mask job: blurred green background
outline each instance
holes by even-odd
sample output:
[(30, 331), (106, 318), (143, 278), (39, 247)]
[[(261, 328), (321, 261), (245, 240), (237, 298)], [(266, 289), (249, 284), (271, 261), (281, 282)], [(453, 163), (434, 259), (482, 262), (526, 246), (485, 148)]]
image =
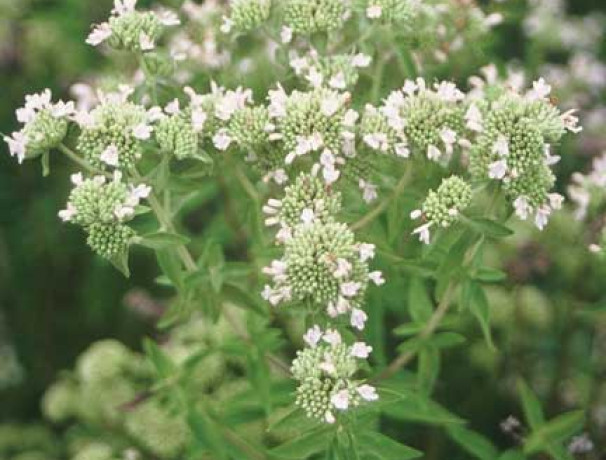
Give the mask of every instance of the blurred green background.
[[(40, 418), (39, 401), (44, 390), (54, 379), (60, 370), (71, 367), (76, 356), (95, 339), (114, 337), (136, 349), (140, 348), (141, 337), (152, 332), (153, 326), (135, 312), (142, 303), (153, 302), (155, 266), (148, 255), (136, 252), (131, 260), (133, 277), (127, 281), (108, 264), (92, 254), (85, 245), (83, 236), (75, 226), (60, 225), (56, 212), (64, 205), (70, 187), (68, 176), (72, 171), (63, 158), (56, 156), (51, 159), (52, 175), (41, 180), (41, 168), (33, 163), (24, 168), (17, 164), (3, 144), (0, 154), (0, 373), (10, 374), (17, 384), (0, 387), (0, 421), (28, 422)], [(69, 86), (104, 66), (104, 59), (97, 51), (83, 43), (91, 23), (104, 19), (111, 8), (112, 0), (0, 0), (0, 132), (11, 133), (16, 127), (14, 110), (22, 104), (24, 95), (50, 87), (58, 97), (68, 98)], [(562, 234), (557, 232), (570, 227), (564, 221), (545, 236), (551, 243), (541, 246), (525, 245), (524, 252), (511, 255), (511, 264), (522, 264), (522, 269), (512, 266), (512, 273), (529, 272), (522, 281), (554, 297), (565, 291), (572, 298), (593, 301), (606, 297), (606, 290), (600, 282), (601, 271), (593, 265), (570, 259), (571, 271), (577, 270), (574, 276), (556, 272), (562, 267), (551, 268), (550, 277), (546, 276), (540, 265), (542, 253), (561, 248)], [(495, 47), (500, 62), (515, 58), (527, 62), (530, 45), (524, 40), (519, 22), (513, 21), (498, 29)], [(569, 0), (570, 13), (579, 15), (598, 10), (606, 11), (605, 0)], [(495, 425), (508, 409), (469, 406), (461, 409), (475, 414), (483, 413), (482, 420)], [(587, 159), (583, 154), (565, 158), (561, 167), (563, 183), (573, 171), (584, 169)], [(460, 388), (450, 389), (452, 395), (459, 394), (480, 376), (462, 374), (455, 382)], [(556, 361), (560, 330), (544, 343), (550, 354), (554, 345)], [(18, 366), (7, 353), (3, 355), (1, 349), (10, 349), (15, 351)], [(490, 383), (479, 384), (478, 392), (491, 389)], [(464, 362), (468, 357), (456, 355), (453, 362)], [(523, 10), (525, 1), (505, 0), (519, 5)], [(566, 56), (555, 53), (550, 58), (564, 60)], [(567, 319), (562, 315), (559, 325), (565, 327)], [(478, 397), (474, 404), (485, 404), (485, 399)], [(526, 356), (520, 348), (516, 356), (522, 359)], [(592, 276), (586, 277), (583, 271), (593, 269)], [(588, 154), (600, 153), (590, 148)], [(525, 347), (522, 339), (516, 346)]]

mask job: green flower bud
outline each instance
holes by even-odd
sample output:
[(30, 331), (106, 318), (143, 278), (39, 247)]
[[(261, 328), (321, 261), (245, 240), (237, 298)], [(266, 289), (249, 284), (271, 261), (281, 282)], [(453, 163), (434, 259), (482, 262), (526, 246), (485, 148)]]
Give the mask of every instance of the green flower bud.
[(286, 25), (292, 29), (295, 33), (309, 34), (326, 31), (331, 31), (340, 28), (343, 24), (348, 11), (345, 0), (285, 0), (284, 11), (284, 18)]
[(247, 32), (255, 29), (261, 26), (269, 17), (272, 4), (271, 0), (231, 0), (230, 5), (230, 16), (228, 20), (233, 27), (235, 29), (240, 32)]
[(444, 228), (448, 227), (457, 220), (460, 213), (469, 206), (472, 196), (471, 186), (462, 179), (456, 176), (452, 176), (444, 179), (438, 189), (430, 191), (422, 207), (422, 211), (426, 220)]
[(111, 259), (124, 253), (128, 248), (136, 233), (133, 229), (125, 225), (95, 223), (87, 228), (88, 232), (87, 245), (97, 254), (107, 259)]

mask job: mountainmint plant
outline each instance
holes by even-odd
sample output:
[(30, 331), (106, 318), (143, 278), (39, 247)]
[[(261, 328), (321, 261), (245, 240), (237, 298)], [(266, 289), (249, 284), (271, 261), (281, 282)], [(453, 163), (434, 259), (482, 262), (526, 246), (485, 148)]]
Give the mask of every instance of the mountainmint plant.
[[(52, 103), (50, 90), (28, 96), (16, 115), (23, 128), (4, 138), (17, 162), (40, 160), (46, 175), (63, 154), (74, 165), (67, 205), (57, 204), (59, 220), (82, 227), (89, 248), (129, 276), (128, 257), (144, 257), (142, 247), (154, 253), (159, 268), (158, 285), (171, 290), (158, 323), (161, 340), (146, 340), (141, 354), (112, 341), (99, 341), (80, 356), (75, 371), (64, 376), (46, 392), (42, 407), (49, 420), (74, 427), (71, 451), (74, 459), (271, 459), (276, 458), (419, 459), (423, 453), (381, 432), (381, 416), (434, 422), (452, 416), (430, 399), (439, 378), (442, 351), (465, 340), (453, 323), (473, 317), (490, 347), (492, 335), (484, 284), (501, 278), (499, 271), (486, 265), (484, 253), (514, 232), (508, 225), (514, 215), (542, 230), (563, 203), (554, 171), (563, 137), (581, 130), (575, 110), (561, 111), (550, 94), (558, 90), (541, 77), (528, 86), (508, 76), (503, 66), (484, 62), (475, 51), (503, 19), (498, 1), (485, 12), (472, 0), (252, 0), (172, 2), (178, 10), (137, 8), (136, 0), (116, 0), (107, 20), (94, 25), (85, 43), (101, 50), (116, 67), (79, 86), (79, 100)], [(594, 186), (603, 187), (603, 158), (589, 175), (577, 175), (569, 190), (580, 218), (586, 217)], [(530, 437), (525, 452), (552, 452), (558, 444), (545, 433), (543, 438)], [(480, 435), (460, 427), (447, 432), (458, 443), (470, 450)], [(494, 459), (526, 458), (494, 450)]]

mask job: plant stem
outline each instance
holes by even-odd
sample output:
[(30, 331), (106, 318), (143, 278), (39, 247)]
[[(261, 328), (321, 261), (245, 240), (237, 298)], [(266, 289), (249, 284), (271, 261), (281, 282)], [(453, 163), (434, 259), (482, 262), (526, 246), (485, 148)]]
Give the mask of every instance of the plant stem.
[(103, 175), (109, 178), (113, 177), (110, 173), (100, 170), (96, 168), (84, 159), (79, 156), (72, 150), (64, 144), (59, 144), (58, 149), (72, 161), (82, 168), (91, 173)]
[(402, 193), (405, 187), (410, 181), (412, 174), (412, 167), (407, 164), (406, 170), (393, 190), (392, 194), (383, 200), (379, 205), (350, 226), (353, 231), (359, 230), (369, 224), (374, 220), (382, 213), (384, 212), (391, 202), (395, 198)]

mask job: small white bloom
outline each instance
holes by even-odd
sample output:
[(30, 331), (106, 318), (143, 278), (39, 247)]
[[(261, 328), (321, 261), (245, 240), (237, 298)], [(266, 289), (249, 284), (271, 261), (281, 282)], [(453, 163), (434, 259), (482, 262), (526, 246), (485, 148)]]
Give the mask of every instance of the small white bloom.
[(440, 150), (435, 146), (433, 145), (429, 145), (428, 147), (427, 154), (427, 158), (433, 161), (438, 161), (442, 155)]
[(163, 112), (161, 107), (157, 106), (154, 106), (148, 110), (146, 116), (148, 121), (152, 123), (160, 120), (164, 118), (165, 116)]
[(128, 206), (118, 206), (114, 211), (114, 215), (121, 221), (127, 218), (132, 216), (134, 214), (134, 210), (132, 207)]
[(363, 198), (366, 203), (370, 203), (378, 198), (377, 186), (373, 184), (362, 179), (359, 179), (359, 186), (363, 193)]
[(465, 115), (466, 124), (467, 128), (473, 131), (478, 132), (483, 132), (483, 117), (481, 112), (475, 104), (471, 104)]
[(115, 167), (119, 166), (119, 152), (117, 147), (113, 144), (105, 149), (101, 154), (99, 158), (101, 161), (110, 166)]
[(552, 211), (550, 207), (545, 205), (538, 208), (535, 215), (535, 224), (538, 229), (542, 231), (548, 223), (550, 215)]
[(410, 218), (414, 220), (419, 219), (423, 214), (422, 210), (420, 209), (415, 209), (417, 210), (413, 210), (410, 214)]
[(352, 58), (351, 65), (355, 67), (362, 68), (368, 67), (370, 64), (372, 59), (371, 56), (362, 53), (358, 53)]
[(191, 119), (192, 126), (195, 132), (198, 133), (202, 131), (207, 120), (207, 114), (203, 110), (197, 109), (192, 110)]
[(167, 114), (174, 115), (180, 113), (180, 103), (178, 99), (175, 99), (169, 103), (164, 109)]
[(339, 171), (332, 165), (327, 165), (329, 166), (325, 166), (322, 170), (322, 175), (326, 184), (331, 184), (337, 181), (340, 176), (340, 171)]
[(76, 186), (80, 185), (82, 184), (84, 180), (83, 175), (82, 173), (74, 173), (76, 174), (72, 174), (70, 177), (71, 182)]
[(233, 27), (233, 21), (229, 18), (225, 16), (223, 16), (223, 22), (221, 26), (220, 27), (220, 31), (225, 34), (226, 34), (230, 33)]
[(499, 135), (492, 148), (492, 152), (497, 154), (499, 157), (508, 156), (510, 152), (508, 139), (504, 135)]
[(336, 420), (335, 417), (331, 411), (326, 411), (324, 418), (326, 422), (330, 424), (334, 424)]
[(385, 279), (384, 279), (381, 271), (371, 271), (368, 276), (369, 278), (375, 285), (380, 286), (384, 284), (385, 283)]
[(465, 96), (457, 87), (453, 82), (443, 81), (435, 85), (437, 92), (438, 97), (447, 102), (455, 102), (463, 100)]
[(318, 88), (322, 86), (323, 81), (323, 77), (321, 73), (314, 67), (313, 66), (309, 68), (309, 72), (306, 78), (309, 82), (314, 88)]
[(544, 147), (544, 155), (545, 159), (544, 161), (547, 166), (551, 166), (556, 164), (560, 161), (561, 157), (557, 155), (552, 155), (551, 152), (551, 147), (549, 144), (545, 144)]
[(357, 342), (352, 345), (350, 353), (351, 356), (362, 359), (367, 359), (372, 351), (374, 349), (370, 346), (363, 342)]
[(137, 0), (114, 0), (114, 7), (111, 12), (116, 15), (119, 16), (135, 11)]
[(381, 17), (383, 13), (382, 8), (381, 6), (377, 5), (370, 5), (366, 10), (366, 16), (370, 19), (377, 19)]
[(560, 194), (556, 193), (550, 193), (549, 195), (548, 193), (549, 206), (554, 210), (560, 210), (562, 207), (564, 201), (564, 197)]
[(287, 44), (291, 42), (293, 37), (293, 29), (289, 27), (285, 26), (283, 26), (280, 34), (281, 40), (283, 44)]
[(527, 98), (530, 100), (542, 100), (546, 98), (550, 95), (552, 89), (550, 85), (546, 83), (544, 79), (541, 78), (533, 83), (533, 87), (527, 94)]
[(4, 137), (4, 141), (8, 144), (10, 155), (16, 157), (19, 163), (22, 163), (25, 158), (26, 152), (27, 141), (27, 137), (21, 132), (13, 132), (12, 137), (6, 136)]
[(75, 216), (77, 212), (74, 206), (70, 203), (68, 203), (67, 208), (63, 210), (59, 211), (58, 215), (63, 222), (67, 222), (69, 221)]
[(308, 330), (304, 336), (304, 340), (311, 348), (315, 348), (321, 339), (322, 337), (322, 331), (318, 325), (314, 325), (313, 327)]
[(329, 81), (329, 86), (332, 88), (343, 90), (347, 87), (347, 83), (343, 72), (338, 72), (337, 74), (332, 76)]
[(346, 297), (350, 298), (356, 296), (359, 291), (362, 285), (358, 282), (350, 281), (342, 284), (340, 288), (341, 294)]
[(364, 384), (357, 388), (357, 391), (362, 398), (367, 401), (375, 401), (379, 399), (379, 397), (376, 391), (375, 387), (372, 386), (367, 384)]
[(363, 330), (366, 322), (368, 318), (366, 313), (360, 309), (354, 308), (351, 313), (350, 324), (355, 328), (359, 330)]
[(576, 108), (568, 111), (561, 115), (561, 119), (564, 125), (565, 129), (566, 129), (575, 134), (581, 132), (583, 129), (583, 127), (579, 126), (578, 127), (579, 119), (575, 114), (577, 112)]
[(305, 225), (309, 225), (312, 224), (315, 220), (315, 214), (313, 210), (308, 208), (307, 208), (302, 211), (300, 218), (301, 222)]
[(321, 111), (325, 116), (330, 117), (338, 111), (342, 104), (341, 99), (338, 94), (334, 94), (322, 100), (321, 105)]
[(180, 25), (181, 22), (178, 16), (175, 12), (165, 9), (157, 12), (156, 15), (159, 19), (162, 25), (169, 27), (174, 26)]
[(341, 335), (340, 334), (337, 330), (333, 329), (330, 329), (326, 330), (323, 336), (323, 340), (327, 343), (333, 346), (339, 345), (342, 341)]
[(429, 222), (416, 228), (413, 232), (413, 234), (417, 234), (419, 238), (419, 240), (425, 244), (429, 244), (430, 242), (430, 232), (431, 222)]
[(231, 144), (233, 140), (228, 134), (227, 130), (222, 129), (214, 135), (212, 140), (215, 147), (219, 150), (224, 151), (228, 149)]
[(411, 80), (406, 80), (404, 85), (402, 89), (403, 92), (409, 96), (413, 96), (415, 93), (419, 88), (415, 82)]
[(494, 13), (487, 15), (484, 21), (485, 24), (489, 27), (493, 27), (502, 23), (504, 18), (502, 14), (500, 13)]
[(494, 162), (489, 165), (489, 178), (493, 179), (502, 180), (506, 176), (508, 168), (507, 164), (505, 160), (499, 160)]
[(139, 37), (139, 45), (142, 51), (150, 51), (154, 49), (155, 48), (155, 44), (153, 40), (150, 36), (143, 32), (142, 31)]
[(456, 132), (448, 128), (443, 128), (440, 133), (440, 136), (443, 142), (447, 148), (452, 148), (452, 146), (456, 143), (457, 137)]
[(344, 115), (342, 124), (347, 127), (354, 127), (356, 123), (359, 118), (359, 116), (358, 112), (352, 109), (348, 109)]
[(396, 143), (394, 147), (395, 152), (397, 156), (404, 158), (408, 158), (410, 155), (410, 149), (409, 149), (407, 144), (405, 143)]
[(341, 410), (346, 410), (349, 406), (349, 392), (346, 388), (338, 392), (331, 397), (331, 402), (336, 409)]
[(139, 184), (136, 186), (131, 185), (130, 195), (129, 197), (131, 202), (135, 205), (139, 204), (140, 200), (148, 198), (152, 190), (151, 186), (144, 184)]
[(513, 202), (514, 206), (516, 215), (522, 220), (526, 220), (531, 212), (532, 212), (532, 208), (529, 203), (527, 198), (524, 196), (520, 196)]
[(333, 276), (336, 278), (342, 278), (347, 277), (350, 273), (352, 269), (352, 264), (348, 261), (347, 260), (342, 258), (338, 258), (336, 262), (337, 266), (336, 268), (333, 272)]
[(379, 133), (372, 133), (364, 135), (363, 140), (368, 146), (375, 150), (380, 150), (378, 151), (386, 152), (389, 148), (389, 143), (387, 135), (384, 133), (377, 132)]
[(145, 140), (149, 139), (153, 130), (151, 126), (144, 123), (141, 123), (134, 127), (133, 128), (133, 133), (134, 137), (140, 140)]
[(86, 43), (93, 46), (97, 46), (106, 40), (112, 35), (112, 31), (109, 23), (105, 22), (95, 26), (94, 28), (87, 38)]
[(366, 243), (361, 243), (359, 246), (359, 251), (360, 259), (362, 262), (366, 262), (366, 261), (374, 258), (375, 256), (375, 246), (374, 244)]

